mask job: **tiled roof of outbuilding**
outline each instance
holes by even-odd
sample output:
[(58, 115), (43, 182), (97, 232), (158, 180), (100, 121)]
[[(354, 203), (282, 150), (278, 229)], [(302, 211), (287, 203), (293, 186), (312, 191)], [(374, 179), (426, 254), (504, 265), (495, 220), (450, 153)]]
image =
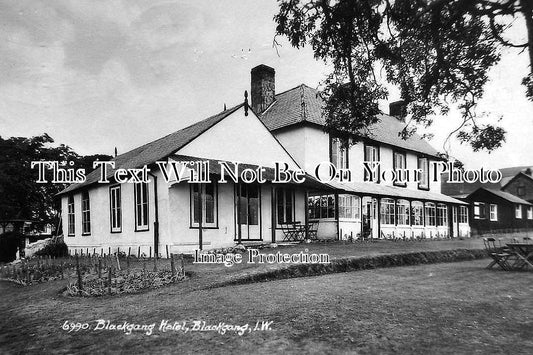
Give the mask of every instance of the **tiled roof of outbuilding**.
[[(273, 131), (300, 123), (307, 122), (318, 125), (323, 126), (325, 122), (322, 112), (323, 101), (318, 94), (317, 90), (303, 84), (294, 88), (278, 94), (275, 97), (275, 101), (259, 116), (269, 130)], [(371, 134), (370, 139), (393, 146), (437, 157), (438, 153), (431, 145), (417, 134), (412, 135), (411, 137), (405, 140), (397, 134), (405, 127), (405, 123), (392, 116), (386, 115), (378, 115), (380, 121), (370, 128)]]

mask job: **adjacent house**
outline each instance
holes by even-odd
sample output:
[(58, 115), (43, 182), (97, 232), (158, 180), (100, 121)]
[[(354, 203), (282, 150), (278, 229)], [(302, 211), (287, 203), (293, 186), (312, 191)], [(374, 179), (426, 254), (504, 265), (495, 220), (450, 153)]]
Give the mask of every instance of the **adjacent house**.
[(533, 204), (505, 191), (493, 189), (489, 189), (481, 187), (467, 196), (464, 201), (469, 202), (472, 207), (470, 213), (471, 226), (473, 235), (479, 235), (497, 233), (513, 233), (533, 230)]
[(502, 191), (507, 192), (516, 196), (529, 202), (533, 202), (533, 172), (531, 168), (527, 168), (527, 169), (518, 173), (504, 184), (501, 189)]
[[(85, 182), (72, 185), (60, 193), (65, 240), (71, 251), (84, 252), (126, 252), (164, 255), (167, 248), (170, 252), (190, 252), (197, 249), (211, 249), (243, 244), (281, 242), (284, 237), (282, 226), (288, 223), (318, 221), (318, 237), (334, 239), (363, 238), (426, 238), (468, 236), (470, 232), (465, 203), (440, 193), (440, 183), (431, 181), (430, 170), (432, 163), (441, 160), (436, 150), (418, 136), (403, 140), (397, 136), (405, 124), (399, 117), (383, 115), (380, 123), (370, 128), (374, 135), (361, 141), (324, 133), (321, 101), (315, 90), (303, 84), (276, 95), (274, 69), (261, 64), (251, 70), (251, 107), (245, 102), (176, 132), (116, 157), (114, 169), (150, 167), (150, 181), (146, 183), (116, 183), (111, 169), (105, 174), (111, 183), (103, 184), (97, 182), (103, 173), (98, 169), (89, 174)], [(211, 183), (167, 182), (156, 162), (207, 162), (209, 166), (208, 176), (213, 177)], [(379, 162), (381, 171), (399, 169), (421, 169), (421, 179), (398, 184), (380, 179), (370, 182), (363, 170), (362, 161)], [(220, 162), (229, 164), (240, 163), (238, 170), (265, 168), (265, 183), (217, 182), (222, 173)], [(316, 168), (321, 162), (331, 163), (335, 168), (352, 170), (352, 181), (322, 183), (313, 177)], [(273, 183), (275, 162), (285, 162), (290, 171), (305, 170), (305, 182)]]

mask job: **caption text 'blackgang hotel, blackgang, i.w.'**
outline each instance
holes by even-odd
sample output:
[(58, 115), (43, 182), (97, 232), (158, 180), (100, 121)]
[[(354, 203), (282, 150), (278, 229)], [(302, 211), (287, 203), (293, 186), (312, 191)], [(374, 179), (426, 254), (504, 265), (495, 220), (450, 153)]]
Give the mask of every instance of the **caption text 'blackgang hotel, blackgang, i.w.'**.
[[(398, 136), (405, 123), (394, 113), (380, 116), (380, 122), (371, 127), (372, 137), (352, 144), (323, 131), (324, 119), (321, 112), (322, 103), (315, 90), (303, 84), (281, 93), (275, 93), (275, 70), (262, 64), (251, 70), (251, 107), (245, 102), (171, 134), (115, 157), (115, 169), (151, 167), (150, 183), (118, 183), (111, 178), (113, 171), (109, 169), (110, 184), (99, 184), (100, 168), (89, 174), (85, 182), (71, 185), (61, 192), (62, 221), (69, 252), (101, 250), (114, 252), (130, 248), (148, 254), (149, 250), (161, 255), (166, 247), (173, 253), (233, 246), (240, 243), (280, 243), (284, 237), (282, 226), (287, 223), (317, 221), (319, 239), (392, 238), (425, 238), (469, 236), (467, 204), (440, 193), (440, 182), (434, 182), (430, 177), (431, 164), (442, 160), (435, 149), (417, 135), (404, 140)], [(208, 161), (212, 183), (193, 184), (186, 181), (167, 183), (156, 162), (175, 162)], [(240, 162), (238, 170), (264, 167), (264, 183), (218, 182), (221, 171), (220, 162)], [(379, 162), (379, 169), (420, 169), (419, 179), (408, 181), (364, 181), (369, 177), (361, 162)], [(321, 182), (314, 177), (315, 168), (325, 161), (336, 167), (352, 171), (351, 182)], [(274, 162), (285, 162), (289, 170), (306, 170), (305, 182), (273, 183)]]

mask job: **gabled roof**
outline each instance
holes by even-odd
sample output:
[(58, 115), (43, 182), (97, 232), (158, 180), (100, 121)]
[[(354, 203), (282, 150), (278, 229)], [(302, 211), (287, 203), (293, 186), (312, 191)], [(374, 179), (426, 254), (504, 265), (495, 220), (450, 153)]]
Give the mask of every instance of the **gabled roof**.
[[(217, 114), (159, 139), (139, 147), (120, 155), (113, 159), (115, 163), (115, 170), (121, 168), (126, 169), (135, 168), (139, 168), (145, 165), (149, 165), (157, 161), (165, 158), (177, 151), (196, 138), (213, 126), (231, 114), (241, 108), (244, 104), (240, 104), (232, 108), (226, 110)], [(100, 179), (100, 169), (96, 169), (87, 175), (85, 182), (78, 184), (72, 184), (58, 194), (59, 195), (77, 190), (95, 183)], [(109, 168), (108, 175), (109, 179), (113, 174), (113, 170)]]
[(484, 190), (512, 203), (515, 203), (527, 205), (532, 205), (529, 202), (509, 193), (499, 190), (481, 187), (476, 190), (467, 196), (469, 197), (476, 193), (477, 191)]
[(527, 174), (521, 171), (513, 177), (509, 179), (503, 184), (502, 189), (502, 190), (506, 188), (511, 182), (520, 177), (523, 177), (529, 180), (533, 181), (533, 176)]
[(442, 174), (441, 179), (441, 189), (442, 193), (451, 196), (463, 194), (469, 194), (481, 187), (488, 189), (499, 189), (505, 187), (518, 174), (522, 173), (533, 166), (519, 166), (517, 167), (512, 167), (497, 169), (502, 173), (502, 178), (500, 182), (496, 183), (489, 183), (491, 182), (483, 183), (477, 181), (473, 183), (446, 183), (449, 174), (447, 173)]
[[(259, 117), (265, 124), (269, 130), (273, 131), (300, 123), (305, 122), (321, 126), (325, 126), (325, 120), (322, 114), (323, 101), (319, 95), (319, 91), (306, 85), (302, 84), (294, 88), (275, 95), (275, 100)], [(392, 116), (386, 115), (378, 115), (379, 122), (369, 128), (372, 134), (369, 138), (375, 141), (402, 148), (408, 150), (419, 152), (436, 157), (438, 153), (429, 143), (416, 134), (405, 140), (397, 134), (405, 127), (405, 123)]]

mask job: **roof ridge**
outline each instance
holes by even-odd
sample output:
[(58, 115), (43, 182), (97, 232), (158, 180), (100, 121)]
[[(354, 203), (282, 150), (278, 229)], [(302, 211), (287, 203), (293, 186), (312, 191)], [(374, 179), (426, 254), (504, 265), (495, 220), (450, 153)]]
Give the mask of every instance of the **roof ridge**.
[(166, 135), (146, 143), (139, 146), (119, 155), (113, 159), (113, 161), (122, 156), (132, 152), (139, 149), (143, 148), (151, 144), (155, 143), (164, 139), (179, 132), (189, 129), (206, 121), (220, 115), (224, 113), (227, 114), (231, 114), (239, 108), (245, 104), (241, 103), (237, 105), (201, 120), (193, 123), (185, 127), (172, 132)]

